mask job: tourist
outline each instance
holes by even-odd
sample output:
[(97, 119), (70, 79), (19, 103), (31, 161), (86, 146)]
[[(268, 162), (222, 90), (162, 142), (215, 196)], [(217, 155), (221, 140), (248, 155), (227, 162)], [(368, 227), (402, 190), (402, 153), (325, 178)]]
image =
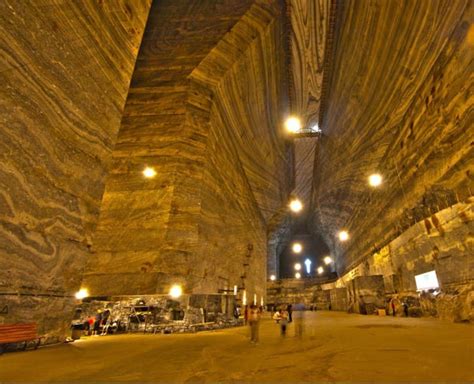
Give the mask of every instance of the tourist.
[(406, 317), (408, 317), (409, 316), (408, 305), (406, 302), (403, 302), (402, 304), (405, 316)]
[(280, 319), (279, 323), (280, 323), (281, 336), (285, 336), (288, 322), (288, 312), (284, 309), (283, 308), (280, 312)]
[(256, 343), (258, 342), (259, 324), (260, 317), (261, 315), (259, 310), (256, 305), (252, 304), (248, 312), (248, 322), (250, 329), (250, 339), (251, 343)]
[(95, 319), (94, 326), (93, 335), (98, 336), (100, 333), (102, 317), (102, 311), (100, 310), (98, 310), (96, 314)]
[(292, 321), (292, 306), (290, 303), (287, 307), (288, 317), (288, 322), (291, 323)]
[(276, 321), (277, 324), (279, 324), (281, 318), (281, 314), (279, 310), (277, 308), (277, 311), (273, 314), (272, 318)]
[(295, 336), (298, 337), (302, 337), (303, 333), (303, 329), (304, 315), (305, 306), (302, 303), (295, 305), (294, 320)]
[(396, 314), (395, 299), (392, 298), (391, 303), (391, 307), (393, 316), (394, 316), (395, 318)]

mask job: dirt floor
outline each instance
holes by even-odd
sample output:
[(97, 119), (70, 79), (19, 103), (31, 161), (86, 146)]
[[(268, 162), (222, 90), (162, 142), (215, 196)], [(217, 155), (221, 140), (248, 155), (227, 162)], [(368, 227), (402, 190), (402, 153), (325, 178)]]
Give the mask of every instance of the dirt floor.
[(467, 324), (454, 324), (432, 319), (399, 318), (353, 315), (336, 312), (306, 312), (303, 321), (302, 336), (295, 335), (295, 324), (291, 324), (285, 337), (280, 337), (278, 325), (267, 317), (261, 321), (259, 344), (251, 344), (248, 339), (248, 329), (243, 327), (195, 334), (143, 335), (122, 335), (85, 338), (70, 344), (45, 347), (35, 351), (8, 353), (0, 356), (0, 381), (58, 381), (67, 382), (114, 381), (195, 382), (320, 382), (327, 381), (372, 382), (391, 381), (430, 382), (449, 381), (474, 382), (474, 326)]

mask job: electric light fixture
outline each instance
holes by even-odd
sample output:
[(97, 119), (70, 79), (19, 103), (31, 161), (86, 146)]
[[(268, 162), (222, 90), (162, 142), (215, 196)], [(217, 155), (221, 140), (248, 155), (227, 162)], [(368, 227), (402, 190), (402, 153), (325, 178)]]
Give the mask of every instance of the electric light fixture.
[(285, 125), (286, 130), (291, 133), (296, 133), (301, 130), (301, 124), (300, 119), (294, 116), (291, 116), (286, 120)]
[(89, 293), (87, 289), (83, 288), (82, 287), (75, 295), (76, 299), (81, 300), (89, 296)]
[(182, 294), (182, 287), (179, 285), (175, 284), (170, 288), (169, 295), (173, 298), (179, 298)]
[(318, 274), (322, 274), (324, 271), (323, 267), (321, 265), (317, 270)]
[(298, 271), (301, 270), (301, 264), (299, 263), (295, 263), (294, 265), (294, 269)]
[(298, 272), (295, 273), (295, 278), (298, 279), (302, 278), (301, 277), (301, 274)]
[(146, 167), (143, 171), (143, 175), (147, 178), (151, 178), (155, 177), (157, 173), (156, 172), (153, 167)]
[(382, 177), (381, 175), (377, 173), (378, 174), (373, 174), (369, 176), (368, 181), (369, 181), (369, 185), (373, 187), (377, 187), (381, 185), (382, 183)]
[(299, 243), (294, 243), (292, 247), (292, 251), (295, 253), (301, 253), (302, 249), (302, 245)]
[(301, 211), (303, 207), (303, 206), (300, 200), (298, 199), (294, 199), (290, 202), (289, 206), (291, 211), (297, 213)]
[(276, 280), (276, 276), (275, 275), (271, 275), (270, 278), (271, 281), (275, 281)]
[(328, 265), (333, 261), (331, 257), (329, 256), (325, 256), (323, 260), (326, 265)]
[(349, 239), (349, 235), (347, 231), (343, 230), (338, 233), (339, 240), (342, 241), (347, 241)]

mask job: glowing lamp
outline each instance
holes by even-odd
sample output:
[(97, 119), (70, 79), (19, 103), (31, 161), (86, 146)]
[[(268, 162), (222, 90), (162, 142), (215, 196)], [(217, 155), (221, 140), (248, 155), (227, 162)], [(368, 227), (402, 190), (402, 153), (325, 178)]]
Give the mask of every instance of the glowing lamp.
[(156, 172), (153, 168), (149, 167), (146, 167), (143, 171), (143, 175), (147, 178), (151, 178), (155, 177), (157, 173)]
[(291, 201), (289, 205), (291, 211), (297, 213), (301, 211), (303, 207), (303, 206), (300, 200), (299, 199), (295, 199)]
[(310, 270), (311, 264), (312, 263), (310, 259), (306, 259), (304, 263), (305, 263), (306, 269), (306, 271), (309, 275), (310, 274)]
[(296, 274), (295, 272), (295, 277), (296, 279), (300, 279), (301, 277), (301, 275), (298, 271)]
[(257, 294), (254, 294), (254, 298), (253, 303), (255, 305), (257, 305)]
[(340, 231), (338, 234), (339, 240), (342, 241), (347, 241), (349, 239), (349, 235), (347, 231)]
[(317, 270), (318, 274), (322, 274), (324, 271), (323, 267), (319, 266)]
[(295, 263), (294, 268), (294, 269), (298, 271), (301, 270), (301, 264), (299, 263)]
[(234, 287), (233, 291), (234, 295), (237, 295), (238, 291), (238, 286), (236, 285), (234, 285)]
[(290, 117), (286, 120), (285, 125), (285, 127), (288, 132), (292, 133), (296, 133), (301, 130), (301, 124), (300, 120), (296, 117)]
[(89, 296), (89, 294), (88, 290), (83, 288), (84, 289), (81, 289), (77, 292), (75, 294), (75, 298), (79, 300), (81, 300)]
[(323, 260), (326, 265), (328, 265), (332, 262), (332, 258), (328, 256), (325, 256)]
[(294, 243), (292, 247), (292, 251), (295, 253), (300, 253), (302, 250), (302, 245), (299, 243)]
[(271, 275), (270, 278), (271, 281), (275, 281), (276, 280), (276, 276), (275, 275)]
[(247, 305), (247, 297), (246, 290), (243, 291), (242, 303), (243, 305)]
[(381, 185), (382, 183), (382, 176), (379, 174), (373, 174), (368, 177), (369, 185), (373, 187), (377, 187)]
[(174, 285), (170, 288), (169, 295), (173, 298), (179, 298), (182, 294), (182, 287), (179, 285)]

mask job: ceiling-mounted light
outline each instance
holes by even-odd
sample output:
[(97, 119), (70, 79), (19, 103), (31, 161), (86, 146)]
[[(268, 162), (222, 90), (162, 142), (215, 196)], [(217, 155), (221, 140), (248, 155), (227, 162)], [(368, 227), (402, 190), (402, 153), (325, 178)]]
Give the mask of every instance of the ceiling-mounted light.
[(326, 265), (329, 265), (333, 261), (331, 257), (329, 256), (325, 256), (323, 260)]
[(291, 211), (297, 213), (301, 211), (303, 207), (303, 206), (300, 200), (298, 199), (294, 199), (290, 202), (289, 206)]
[(343, 230), (338, 233), (339, 240), (342, 241), (347, 241), (349, 239), (349, 235), (347, 231)]
[(383, 179), (381, 175), (377, 173), (378, 174), (373, 174), (369, 176), (368, 181), (369, 181), (369, 185), (373, 187), (377, 187), (381, 185)]
[(286, 130), (291, 133), (296, 133), (301, 130), (301, 123), (299, 118), (292, 116), (286, 120), (285, 125)]
[(303, 249), (301, 244), (299, 243), (294, 243), (292, 246), (292, 251), (295, 253), (301, 253), (302, 249)]

